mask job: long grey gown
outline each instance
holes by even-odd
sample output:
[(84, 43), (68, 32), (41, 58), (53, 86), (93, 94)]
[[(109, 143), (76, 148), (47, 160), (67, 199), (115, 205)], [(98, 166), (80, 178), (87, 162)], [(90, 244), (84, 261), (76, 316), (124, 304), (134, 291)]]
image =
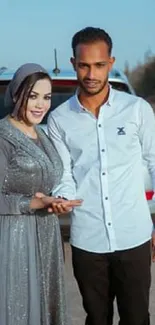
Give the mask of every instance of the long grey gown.
[(54, 146), (41, 129), (37, 129), (39, 140), (39, 144), (37, 144), (17, 129), (9, 122), (8, 118), (4, 118), (0, 123), (0, 325), (67, 325), (68, 323), (66, 308), (65, 286), (64, 279), (64, 267), (59, 222), (57, 216), (53, 214), (48, 214), (46, 210), (33, 211), (29, 209), (29, 205), (31, 198), (37, 191), (42, 192), (48, 195), (54, 186), (58, 184), (62, 174), (62, 163), (58, 154)]

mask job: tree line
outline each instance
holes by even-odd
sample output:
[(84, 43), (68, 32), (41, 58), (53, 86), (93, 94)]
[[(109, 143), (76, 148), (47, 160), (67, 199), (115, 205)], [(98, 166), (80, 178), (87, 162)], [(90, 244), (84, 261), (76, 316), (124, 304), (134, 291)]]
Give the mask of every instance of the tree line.
[(137, 95), (142, 97), (148, 101), (153, 107), (155, 110), (155, 55), (150, 55), (150, 53), (146, 53), (144, 63), (138, 63), (136, 67), (134, 69), (130, 70), (127, 62), (125, 65), (125, 67), (124, 71), (127, 76)]

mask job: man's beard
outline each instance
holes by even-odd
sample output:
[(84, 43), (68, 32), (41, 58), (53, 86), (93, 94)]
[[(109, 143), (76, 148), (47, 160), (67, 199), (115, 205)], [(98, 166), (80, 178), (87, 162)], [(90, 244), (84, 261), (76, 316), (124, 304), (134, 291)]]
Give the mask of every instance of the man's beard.
[(99, 90), (93, 91), (89, 91), (85, 86), (80, 80), (78, 80), (79, 86), (84, 92), (86, 94), (90, 96), (94, 96), (102, 92), (105, 87), (106, 86), (108, 82), (108, 77), (100, 86), (98, 89)]

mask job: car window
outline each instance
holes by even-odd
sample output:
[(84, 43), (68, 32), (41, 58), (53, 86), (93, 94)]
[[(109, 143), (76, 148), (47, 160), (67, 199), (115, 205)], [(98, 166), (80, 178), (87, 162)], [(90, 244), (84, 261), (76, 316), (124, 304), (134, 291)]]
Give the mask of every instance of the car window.
[(7, 111), (5, 107), (4, 109), (4, 94), (6, 89), (6, 85), (4, 82), (4, 85), (1, 81), (0, 86), (0, 119), (4, 117), (6, 115), (10, 113), (10, 111), (8, 108)]
[(123, 91), (128, 93), (132, 93), (131, 92), (128, 85), (124, 83), (120, 82), (118, 82), (114, 81), (116, 82), (113, 81), (108, 82), (111, 84), (112, 88), (117, 89), (115, 90)]
[[(52, 102), (52, 103), (50, 111), (55, 109), (58, 106), (67, 100), (75, 93), (77, 86), (77, 81), (75, 80), (53, 80)], [(9, 109), (4, 108), (4, 95), (8, 82), (4, 81), (0, 81), (0, 119), (10, 113)], [(113, 88), (130, 93), (130, 90), (127, 84), (118, 82), (110, 81), (110, 85), (111, 84)], [(49, 112), (45, 117), (42, 122), (42, 124), (46, 124)]]
[[(69, 99), (75, 92), (77, 88), (77, 84), (74, 80), (73, 85), (71, 81), (70, 84), (71, 85), (66, 86), (65, 81), (63, 86), (62, 82), (61, 85), (53, 86), (52, 101), (51, 109), (50, 110), (44, 118), (41, 123), (42, 124), (46, 124), (48, 116), (51, 110), (53, 110), (58, 106)], [(118, 82), (110, 82), (111, 85), (114, 89), (127, 92), (128, 93), (130, 93), (130, 90), (127, 84), (122, 83)]]
[(64, 86), (61, 82), (61, 84), (60, 86), (57, 81), (57, 84), (58, 85), (53, 85), (52, 96), (51, 108), (50, 110), (44, 118), (41, 123), (41, 124), (45, 124), (47, 123), (47, 119), (49, 114), (51, 110), (53, 110), (58, 106), (69, 99), (75, 92), (77, 87), (77, 83), (73, 82), (73, 84), (69, 84), (68, 87), (64, 82)]

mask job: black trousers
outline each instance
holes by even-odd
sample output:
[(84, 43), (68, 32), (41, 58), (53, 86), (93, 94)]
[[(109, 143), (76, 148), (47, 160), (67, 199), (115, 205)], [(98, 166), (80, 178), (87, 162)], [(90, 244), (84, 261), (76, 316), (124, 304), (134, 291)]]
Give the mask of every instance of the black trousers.
[(116, 296), (118, 310), (120, 318), (119, 325), (149, 325), (149, 292), (151, 280), (150, 268), (151, 262), (151, 256), (150, 241), (135, 248), (121, 251), (117, 251), (113, 253), (94, 253), (82, 250), (72, 246), (72, 258), (74, 274), (78, 284), (83, 300), (83, 305), (87, 314), (86, 325), (112, 325), (113, 319), (113, 301)]

